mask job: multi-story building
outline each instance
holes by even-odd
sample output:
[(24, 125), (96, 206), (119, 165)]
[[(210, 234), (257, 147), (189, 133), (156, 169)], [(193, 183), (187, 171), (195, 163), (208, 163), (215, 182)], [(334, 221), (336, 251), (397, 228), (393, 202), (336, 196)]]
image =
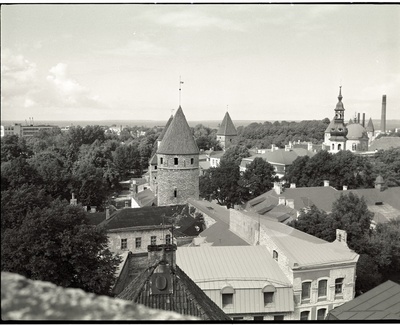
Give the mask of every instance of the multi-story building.
[(244, 211), (230, 210), (230, 230), (252, 245), (262, 245), (266, 247), (272, 257), (293, 286), (294, 298), (294, 319), (301, 320), (323, 320), (330, 310), (354, 298), (355, 292), (355, 283), (356, 265), (359, 255), (347, 247), (347, 232), (337, 229), (337, 239), (331, 243), (305, 233), (266, 217)]

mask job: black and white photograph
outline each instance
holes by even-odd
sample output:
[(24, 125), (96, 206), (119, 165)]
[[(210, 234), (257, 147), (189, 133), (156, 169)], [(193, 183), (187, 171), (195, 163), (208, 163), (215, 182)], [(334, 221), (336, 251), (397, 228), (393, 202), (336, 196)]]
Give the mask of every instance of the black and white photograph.
[(170, 322), (273, 323), (333, 322), (400, 322), (400, 4), (395, 2), (202, 2), (81, 2), (27, 3), (1, 2), (1, 316), (2, 322)]

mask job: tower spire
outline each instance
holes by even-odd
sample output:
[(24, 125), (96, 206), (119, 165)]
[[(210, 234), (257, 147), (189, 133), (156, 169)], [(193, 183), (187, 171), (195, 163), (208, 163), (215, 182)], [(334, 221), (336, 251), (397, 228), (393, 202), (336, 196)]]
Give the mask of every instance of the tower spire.
[(340, 88), (339, 92), (339, 96), (338, 97), (339, 101), (341, 101), (343, 97), (341, 93), (341, 90), (342, 86), (338, 87)]

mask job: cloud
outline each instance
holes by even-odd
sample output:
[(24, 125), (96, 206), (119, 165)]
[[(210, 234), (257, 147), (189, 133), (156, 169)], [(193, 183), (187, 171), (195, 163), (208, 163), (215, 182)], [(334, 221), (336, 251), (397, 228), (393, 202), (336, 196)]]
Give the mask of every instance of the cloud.
[(90, 91), (81, 85), (75, 80), (68, 76), (68, 69), (67, 64), (63, 63), (59, 63), (50, 69), (47, 77), (46, 78), (49, 83), (50, 87), (55, 91), (56, 98), (59, 106), (71, 106), (76, 107), (80, 106), (87, 107), (98, 107), (102, 106), (99, 100), (99, 97), (91, 94)]
[(37, 69), (36, 64), (29, 61), (21, 55), (13, 55), (10, 50), (4, 49), (1, 54), (2, 59), (1, 62), (1, 72), (2, 92), (2, 96), (5, 98), (24, 96), (28, 92), (32, 91), (35, 87), (35, 83), (37, 76)]
[(179, 28), (188, 28), (192, 29), (215, 28), (224, 30), (243, 31), (243, 26), (238, 21), (234, 21), (230, 19), (221, 17), (214, 16), (210, 13), (201, 12), (200, 10), (195, 10), (192, 7), (191, 9), (179, 11), (172, 11), (161, 15), (157, 15), (152, 12), (151, 14), (147, 14), (145, 18), (150, 19), (153, 23)]

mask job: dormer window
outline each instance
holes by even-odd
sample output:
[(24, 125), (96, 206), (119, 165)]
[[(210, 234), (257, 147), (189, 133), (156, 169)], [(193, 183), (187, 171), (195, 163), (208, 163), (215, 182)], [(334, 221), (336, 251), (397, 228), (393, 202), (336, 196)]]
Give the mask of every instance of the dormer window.
[(233, 308), (233, 300), (234, 290), (232, 286), (228, 285), (225, 286), (225, 287), (221, 289), (222, 301), (222, 307), (225, 308)]
[(274, 260), (278, 261), (278, 252), (274, 250), (273, 251), (273, 256)]
[(276, 289), (275, 288), (273, 285), (268, 284), (262, 289), (264, 304), (265, 307), (270, 304), (274, 303), (275, 297), (274, 299)]

